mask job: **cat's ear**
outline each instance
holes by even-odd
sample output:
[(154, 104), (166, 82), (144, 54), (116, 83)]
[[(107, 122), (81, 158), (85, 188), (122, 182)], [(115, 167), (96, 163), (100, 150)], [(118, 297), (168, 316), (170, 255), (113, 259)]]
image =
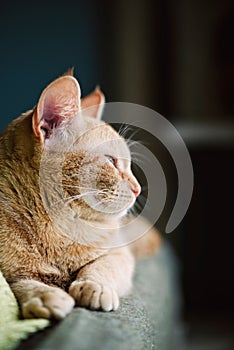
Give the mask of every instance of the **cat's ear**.
[(97, 88), (90, 94), (84, 98), (81, 99), (81, 105), (82, 115), (92, 117), (97, 119), (101, 119), (105, 101), (105, 99), (104, 95), (101, 91), (99, 87), (95, 87)]
[(38, 103), (34, 111), (32, 119), (32, 125), (35, 135), (41, 139), (41, 141), (44, 141), (50, 137), (52, 130), (59, 126), (64, 119), (70, 118), (76, 116), (80, 109), (80, 89), (79, 85), (77, 81), (74, 77), (70, 76), (62, 76), (54, 81), (43, 91), (41, 95)]

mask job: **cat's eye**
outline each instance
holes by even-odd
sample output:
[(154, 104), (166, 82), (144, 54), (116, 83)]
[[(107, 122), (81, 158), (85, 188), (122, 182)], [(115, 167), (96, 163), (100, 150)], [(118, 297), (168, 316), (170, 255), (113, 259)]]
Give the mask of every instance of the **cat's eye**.
[(117, 158), (114, 157), (109, 155), (105, 155), (108, 160), (113, 166), (117, 167)]

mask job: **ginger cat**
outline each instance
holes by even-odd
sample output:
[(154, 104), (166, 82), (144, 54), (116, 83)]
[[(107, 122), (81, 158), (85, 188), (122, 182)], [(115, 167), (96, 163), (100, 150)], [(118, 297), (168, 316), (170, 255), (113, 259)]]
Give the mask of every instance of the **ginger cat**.
[[(70, 70), (69, 72), (52, 82), (42, 93), (36, 107), (13, 121), (0, 136), (0, 165), (1, 169), (0, 188), (0, 268), (11, 287), (20, 305), (23, 318), (48, 318), (61, 319), (71, 312), (75, 304), (92, 309), (107, 311), (116, 310), (119, 305), (119, 298), (130, 290), (135, 261), (134, 254), (138, 256), (148, 252), (153, 252), (160, 242), (160, 238), (153, 230), (132, 245), (119, 248), (103, 248), (103, 244), (109, 239), (108, 230), (115, 232), (121, 219), (133, 205), (140, 192), (140, 185), (132, 173), (130, 152), (123, 138), (108, 125), (100, 120), (105, 96), (97, 89), (84, 99), (80, 99), (80, 87)], [(61, 212), (60, 229), (64, 228), (65, 234), (61, 233), (54, 223), (45, 207), (40, 186), (40, 165), (45, 149), (49, 155), (45, 168), (60, 166), (62, 170), (62, 189), (66, 204), (73, 216), (81, 219), (75, 234), (69, 240), (69, 216)], [(49, 187), (45, 197), (49, 208), (53, 199), (53, 176), (48, 174)], [(59, 155), (69, 142), (73, 145), (61, 160)], [(106, 227), (105, 234), (100, 235), (95, 225)], [(95, 178), (96, 189), (91, 188), (90, 177)], [(89, 232), (89, 223), (94, 223), (93, 230)]]

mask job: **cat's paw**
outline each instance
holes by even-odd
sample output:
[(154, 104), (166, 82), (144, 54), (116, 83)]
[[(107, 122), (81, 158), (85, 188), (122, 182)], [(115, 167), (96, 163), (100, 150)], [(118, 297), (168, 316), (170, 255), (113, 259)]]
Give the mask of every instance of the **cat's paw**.
[(62, 290), (58, 288), (52, 288), (49, 290), (41, 291), (37, 293), (31, 298), (27, 302), (23, 303), (21, 307), (22, 309), (22, 313), (24, 318), (38, 318), (55, 319), (59, 320), (64, 318), (68, 314), (72, 311), (75, 303), (74, 299), (68, 294)]
[(119, 298), (115, 290), (109, 286), (97, 283), (89, 280), (83, 281), (74, 281), (71, 285), (69, 289), (69, 293), (76, 301), (77, 305), (89, 308), (93, 310), (97, 310), (108, 311), (117, 310), (119, 306)]

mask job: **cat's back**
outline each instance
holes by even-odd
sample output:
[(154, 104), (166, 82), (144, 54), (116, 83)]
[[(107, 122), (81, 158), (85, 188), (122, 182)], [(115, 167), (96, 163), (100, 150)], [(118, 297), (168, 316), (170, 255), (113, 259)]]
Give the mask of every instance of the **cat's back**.
[[(6, 160), (10, 158), (13, 162), (16, 158), (19, 162), (21, 158), (24, 159), (29, 150), (33, 148), (35, 142), (35, 138), (33, 137), (32, 128), (31, 123), (32, 125), (32, 115), (33, 111), (30, 110), (12, 121), (2, 132), (0, 135), (0, 156), (1, 161)], [(0, 166), (5, 165), (2, 162)]]
[(0, 136), (0, 170), (1, 174), (0, 179), (0, 218), (1, 222), (0, 231), (1, 258), (9, 251), (8, 247), (21, 246), (22, 250), (27, 240), (27, 231), (31, 230), (36, 224), (32, 217), (33, 208), (32, 204), (36, 198), (37, 188), (36, 184), (35, 169), (31, 166), (30, 151), (32, 157), (33, 142), (31, 134), (31, 112), (28, 112), (14, 120), (7, 126)]

